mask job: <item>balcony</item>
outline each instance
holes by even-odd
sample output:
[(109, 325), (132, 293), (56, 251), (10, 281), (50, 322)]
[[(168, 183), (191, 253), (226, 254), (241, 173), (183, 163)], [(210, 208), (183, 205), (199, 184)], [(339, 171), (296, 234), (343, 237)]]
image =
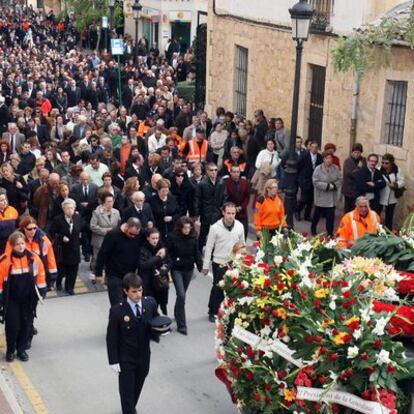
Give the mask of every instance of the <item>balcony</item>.
[(334, 0), (309, 0), (309, 2), (313, 7), (315, 11), (311, 24), (311, 30), (315, 32), (326, 32), (330, 24), (330, 19), (333, 12)]

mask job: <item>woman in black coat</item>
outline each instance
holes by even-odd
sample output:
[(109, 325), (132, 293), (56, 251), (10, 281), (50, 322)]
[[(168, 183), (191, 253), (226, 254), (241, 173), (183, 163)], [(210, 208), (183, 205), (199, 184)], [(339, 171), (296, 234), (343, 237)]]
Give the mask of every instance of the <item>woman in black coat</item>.
[(70, 198), (66, 198), (62, 204), (63, 213), (54, 218), (50, 232), (54, 241), (55, 254), (58, 265), (58, 275), (56, 284), (57, 290), (62, 290), (62, 279), (65, 278), (65, 291), (70, 295), (74, 295), (74, 288), (78, 271), (79, 264), (81, 260), (80, 251), (80, 239), (81, 233), (85, 226), (80, 215), (75, 212), (76, 208), (76, 202)]
[(25, 211), (29, 197), (29, 191), (26, 183), (23, 177), (15, 173), (14, 169), (9, 162), (3, 163), (0, 168), (1, 176), (0, 182), (0, 186), (6, 190), (8, 201), (9, 199), (9, 205), (13, 206), (21, 215)]
[(175, 221), (180, 217), (180, 210), (177, 202), (174, 196), (170, 192), (170, 182), (166, 179), (161, 179), (156, 183), (157, 194), (150, 198), (149, 203), (151, 206), (156, 226), (160, 232), (163, 241), (166, 241), (169, 233), (173, 230)]
[(183, 216), (176, 221), (175, 231), (168, 236), (168, 250), (172, 264), (172, 276), (176, 292), (176, 301), (174, 311), (178, 332), (187, 335), (187, 328), (185, 310), (185, 303), (186, 293), (193, 276), (194, 264), (200, 272), (202, 268), (202, 258), (198, 247), (198, 243), (194, 228), (193, 220), (189, 217)]
[(161, 308), (162, 314), (167, 315), (167, 309), (169, 286), (161, 290), (156, 287), (154, 283), (154, 277), (156, 273), (164, 272), (164, 274), (168, 273), (171, 267), (171, 262), (166, 249), (164, 248), (160, 239), (160, 232), (155, 227), (147, 230), (146, 239), (140, 249), (139, 273), (143, 281), (144, 291), (144, 295), (154, 297)]

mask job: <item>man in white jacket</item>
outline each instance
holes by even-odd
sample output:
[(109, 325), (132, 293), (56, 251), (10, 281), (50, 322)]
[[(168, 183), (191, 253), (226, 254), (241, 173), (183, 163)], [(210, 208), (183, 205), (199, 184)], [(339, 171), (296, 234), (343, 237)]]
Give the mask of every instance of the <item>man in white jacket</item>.
[(213, 280), (213, 284), (210, 295), (209, 304), (209, 321), (214, 322), (221, 303), (224, 298), (223, 291), (217, 284), (222, 280), (227, 269), (226, 265), (228, 262), (234, 245), (238, 242), (245, 243), (244, 230), (242, 223), (235, 219), (236, 215), (236, 204), (228, 202), (223, 205), (223, 218), (219, 220), (210, 227), (204, 257), (203, 268), (202, 273), (207, 276), (212, 258)]
[(166, 145), (166, 135), (162, 133), (162, 129), (159, 127), (157, 127), (154, 132), (155, 133), (148, 137), (148, 150), (150, 154), (155, 152), (159, 149)]

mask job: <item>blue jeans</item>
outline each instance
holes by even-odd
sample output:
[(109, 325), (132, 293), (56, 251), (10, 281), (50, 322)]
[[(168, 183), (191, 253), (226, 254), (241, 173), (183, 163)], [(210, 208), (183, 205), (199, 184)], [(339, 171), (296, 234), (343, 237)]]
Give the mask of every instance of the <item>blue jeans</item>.
[(185, 304), (186, 292), (191, 281), (193, 273), (193, 269), (189, 271), (183, 271), (173, 270), (172, 273), (173, 282), (176, 290), (176, 301), (174, 309), (174, 314), (176, 321), (178, 329), (187, 327), (186, 322), (185, 308)]

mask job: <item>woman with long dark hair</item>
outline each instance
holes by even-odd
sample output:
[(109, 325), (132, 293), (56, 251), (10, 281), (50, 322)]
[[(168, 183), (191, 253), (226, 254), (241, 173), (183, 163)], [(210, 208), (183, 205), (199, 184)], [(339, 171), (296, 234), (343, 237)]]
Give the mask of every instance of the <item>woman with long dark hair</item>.
[(172, 277), (176, 292), (176, 301), (174, 309), (174, 315), (176, 320), (178, 332), (187, 336), (187, 328), (185, 306), (186, 293), (193, 276), (194, 264), (200, 272), (202, 269), (202, 258), (198, 247), (198, 243), (194, 228), (194, 222), (190, 217), (184, 216), (177, 220), (174, 231), (168, 236), (168, 250), (172, 264)]

